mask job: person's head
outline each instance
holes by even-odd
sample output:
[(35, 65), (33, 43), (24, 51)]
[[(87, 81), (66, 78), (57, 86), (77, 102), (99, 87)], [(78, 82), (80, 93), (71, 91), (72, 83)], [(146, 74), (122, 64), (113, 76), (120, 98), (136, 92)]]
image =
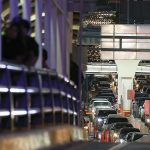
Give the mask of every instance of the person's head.
[(17, 25), (20, 27), (21, 31), (22, 36), (23, 35), (27, 35), (30, 29), (30, 22), (28, 20), (21, 18), (23, 17), (17, 16), (12, 19), (12, 23), (18, 24)]
[(30, 22), (28, 20), (22, 19), (21, 24), (20, 22), (22, 33), (23, 35), (27, 35), (29, 33), (30, 27)]
[(12, 22), (8, 28), (8, 34), (9, 38), (14, 39), (16, 39), (18, 36), (19, 32), (19, 28), (17, 24), (13, 23)]

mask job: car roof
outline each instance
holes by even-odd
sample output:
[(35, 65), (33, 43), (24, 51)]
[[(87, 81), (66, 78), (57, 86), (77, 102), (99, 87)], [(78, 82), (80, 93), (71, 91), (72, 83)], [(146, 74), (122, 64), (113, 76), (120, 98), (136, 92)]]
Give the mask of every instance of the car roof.
[(141, 131), (137, 128), (131, 127), (125, 127), (121, 129), (120, 128), (120, 132), (126, 131), (130, 131), (131, 129), (131, 132), (137, 130), (137, 133), (139, 130), (139, 132)]

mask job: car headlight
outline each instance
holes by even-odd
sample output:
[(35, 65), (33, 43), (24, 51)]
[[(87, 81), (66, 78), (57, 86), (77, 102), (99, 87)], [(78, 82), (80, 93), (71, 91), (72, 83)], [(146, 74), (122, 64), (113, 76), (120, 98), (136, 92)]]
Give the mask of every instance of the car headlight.
[(150, 119), (146, 119), (148, 123), (150, 123)]
[(114, 132), (113, 137), (117, 138), (119, 136), (117, 135), (119, 134), (115, 133)]
[(96, 110), (92, 109), (92, 112), (95, 113), (95, 111)]
[(89, 126), (84, 126), (84, 130), (85, 128), (87, 131), (88, 127)]
[(98, 118), (98, 122), (102, 122), (103, 121), (102, 118)]
[(123, 143), (125, 141), (122, 139), (120, 139), (120, 143)]

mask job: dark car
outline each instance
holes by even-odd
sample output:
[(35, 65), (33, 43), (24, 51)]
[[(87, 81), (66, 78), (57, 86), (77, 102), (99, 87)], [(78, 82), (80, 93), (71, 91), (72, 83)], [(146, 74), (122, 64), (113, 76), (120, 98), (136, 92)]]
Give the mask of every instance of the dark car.
[(112, 114), (108, 115), (108, 117), (106, 118), (106, 122), (104, 124), (102, 128), (102, 142), (110, 142), (111, 141), (110, 136), (110, 128), (112, 125), (112, 123), (123, 122), (129, 123), (128, 119), (127, 118), (117, 114)]
[(103, 123), (106, 121), (106, 117), (111, 114), (117, 114), (117, 111), (113, 109), (103, 109), (99, 110), (98, 114), (96, 118), (97, 118), (97, 122), (98, 128), (99, 129), (101, 130)]
[(126, 135), (130, 132), (139, 132), (141, 131), (137, 128), (134, 128), (130, 127), (132, 128), (124, 127), (126, 128), (122, 128), (119, 133), (119, 137), (118, 140), (115, 141), (118, 142), (123, 143), (125, 141), (126, 137)]
[(133, 125), (127, 122), (119, 122), (111, 124), (109, 129), (110, 131), (110, 138), (111, 142), (115, 142), (117, 139), (119, 135), (119, 130), (125, 127), (133, 127)]

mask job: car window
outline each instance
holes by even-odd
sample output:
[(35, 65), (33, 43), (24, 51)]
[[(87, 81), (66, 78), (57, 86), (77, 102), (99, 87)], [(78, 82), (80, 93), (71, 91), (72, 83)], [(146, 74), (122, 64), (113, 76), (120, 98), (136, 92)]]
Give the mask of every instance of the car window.
[(104, 117), (109, 115), (110, 114), (116, 114), (118, 113), (114, 110), (99, 110), (98, 117), (103, 117), (104, 115)]
[(141, 134), (135, 134), (133, 138), (133, 142), (134, 141), (139, 139), (140, 138), (144, 136)]
[(116, 124), (112, 126), (113, 129), (118, 130), (125, 127), (133, 127), (132, 124)]
[(112, 105), (108, 102), (94, 102), (94, 106), (109, 106)]
[(128, 122), (128, 119), (126, 118), (108, 118), (108, 122), (107, 123), (109, 124), (119, 122)]

